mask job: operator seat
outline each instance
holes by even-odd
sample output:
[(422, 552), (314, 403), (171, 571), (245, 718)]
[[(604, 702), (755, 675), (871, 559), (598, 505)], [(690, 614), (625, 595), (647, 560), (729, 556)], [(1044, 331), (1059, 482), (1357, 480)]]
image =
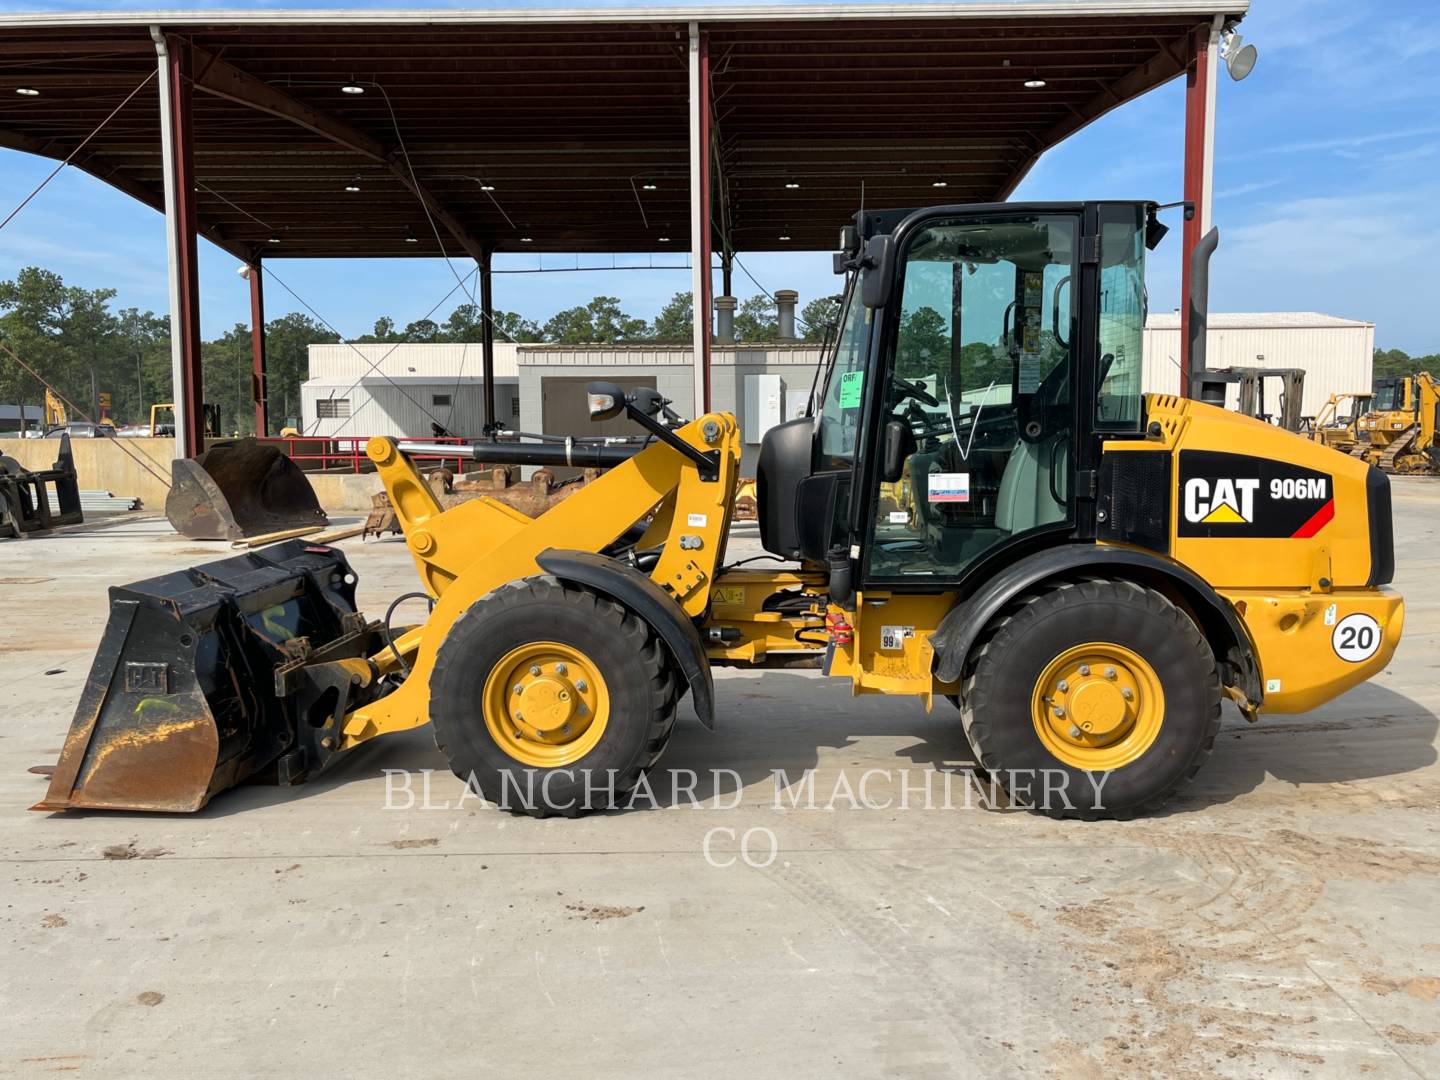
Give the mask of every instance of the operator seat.
[(1056, 502), (1052, 489), (1052, 470), (1057, 474), (1053, 488), (1063, 494), (1068, 481), (1070, 461), (1070, 431), (1062, 431), (1035, 442), (1018, 440), (1007, 460), (1000, 482), (996, 499), (995, 528), (1012, 535), (1043, 525), (1063, 521), (1066, 516), (1066, 505)]

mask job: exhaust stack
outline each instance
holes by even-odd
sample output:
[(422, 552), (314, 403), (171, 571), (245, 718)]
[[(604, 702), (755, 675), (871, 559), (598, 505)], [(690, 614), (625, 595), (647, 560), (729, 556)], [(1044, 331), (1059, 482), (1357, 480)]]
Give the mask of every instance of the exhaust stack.
[(1206, 352), (1207, 347), (1209, 272), (1210, 259), (1219, 244), (1219, 230), (1213, 226), (1198, 242), (1191, 254), (1190, 279), (1190, 291), (1186, 301), (1189, 309), (1188, 328), (1188, 339), (1185, 344), (1190, 382), (1188, 390), (1191, 397), (1223, 409), (1225, 403), (1227, 380), (1209, 377)]

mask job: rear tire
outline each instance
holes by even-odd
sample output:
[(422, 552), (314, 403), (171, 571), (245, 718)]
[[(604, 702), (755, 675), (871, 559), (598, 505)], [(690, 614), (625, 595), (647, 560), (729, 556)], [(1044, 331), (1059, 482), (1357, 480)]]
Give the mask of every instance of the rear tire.
[(479, 599), (457, 620), (439, 650), (430, 683), (430, 714), (437, 742), (457, 776), (500, 808), (538, 816), (571, 815), (621, 804), (663, 750), (673, 724), (678, 695), (663, 646), (643, 620), (615, 601), (543, 574), (514, 581)]
[(1191, 619), (1161, 594), (1127, 581), (1090, 580), (1063, 584), (1029, 597), (998, 619), (967, 663), (961, 717), (980, 764), (1018, 805), (1028, 805), (1054, 817), (1129, 817), (1158, 805), (1192, 778), (1211, 752), (1220, 723), (1220, 684), (1213, 652)]

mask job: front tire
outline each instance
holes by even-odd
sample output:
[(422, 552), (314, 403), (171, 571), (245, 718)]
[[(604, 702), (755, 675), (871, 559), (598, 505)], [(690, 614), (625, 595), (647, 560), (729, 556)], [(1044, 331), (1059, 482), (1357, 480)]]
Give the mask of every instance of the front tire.
[(1194, 622), (1163, 595), (1126, 580), (1065, 583), (1028, 597), (996, 621), (967, 664), (961, 717), (980, 763), (1016, 802), (1056, 817), (1130, 817), (1160, 804), (1193, 777), (1212, 750), (1220, 722), (1220, 683), (1212, 650)]
[(663, 646), (643, 620), (613, 600), (544, 574), (512, 582), (479, 599), (456, 621), (439, 650), (430, 682), (430, 712), (437, 743), (458, 776), (499, 807), (540, 816), (575, 816), (587, 810), (619, 805), (638, 783), (642, 771), (657, 761), (673, 724), (678, 694)]

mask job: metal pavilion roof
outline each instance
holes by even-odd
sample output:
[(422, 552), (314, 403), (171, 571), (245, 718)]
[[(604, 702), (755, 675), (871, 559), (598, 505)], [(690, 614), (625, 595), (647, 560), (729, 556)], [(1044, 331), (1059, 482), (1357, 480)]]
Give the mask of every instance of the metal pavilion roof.
[[(203, 235), (238, 256), (429, 256), (473, 246), (505, 251), (684, 251), (689, 249), (686, 42), (692, 21), (710, 35), (716, 244), (742, 250), (828, 249), (857, 207), (992, 201), (1006, 197), (1042, 152), (1107, 111), (1184, 72), (1196, 27), (1244, 15), (1248, 0), (1017, 0), (1003, 3), (634, 8), (621, 10), (145, 12), (0, 14), (0, 145), (62, 160), (157, 67), (151, 25), (192, 42), (197, 210)], [(164, 205), (157, 97), (152, 80), (94, 136), (73, 163), (157, 209)], [(433, 230), (417, 191), (437, 218)]]

